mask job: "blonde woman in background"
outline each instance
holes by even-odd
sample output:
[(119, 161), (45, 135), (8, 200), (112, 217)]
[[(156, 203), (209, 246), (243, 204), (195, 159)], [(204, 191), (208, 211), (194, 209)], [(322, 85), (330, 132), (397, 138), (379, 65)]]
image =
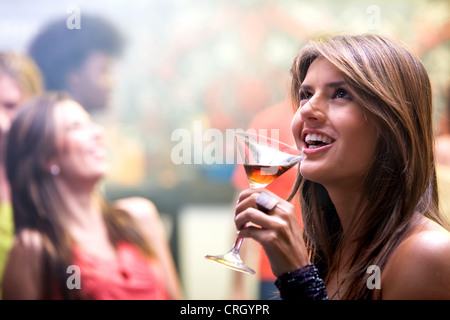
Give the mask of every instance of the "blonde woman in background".
[(5, 143), (12, 120), (25, 101), (42, 92), (43, 88), (43, 83), (40, 72), (34, 61), (24, 54), (11, 52), (0, 52), (0, 298), (1, 296), (1, 286), (4, 268), (9, 250), (12, 244), (14, 231), (10, 190), (9, 185), (7, 181), (4, 161), (5, 157)]

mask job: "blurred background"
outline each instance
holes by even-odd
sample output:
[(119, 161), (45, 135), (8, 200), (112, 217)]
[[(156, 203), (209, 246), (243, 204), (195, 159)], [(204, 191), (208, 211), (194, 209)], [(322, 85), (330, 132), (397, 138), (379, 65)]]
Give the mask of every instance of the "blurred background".
[[(0, 50), (27, 52), (31, 41), (46, 23), (56, 18), (66, 17), (70, 21), (78, 12), (83, 29), (83, 15), (98, 15), (110, 21), (125, 38), (125, 47), (113, 70), (115, 81), (111, 102), (107, 109), (96, 115), (96, 119), (106, 127), (110, 149), (111, 172), (104, 184), (104, 191), (110, 200), (135, 195), (147, 198), (154, 202), (163, 216), (171, 241), (172, 248), (187, 299), (229, 299), (232, 272), (203, 259), (203, 255), (223, 253), (230, 248), (234, 239), (233, 223), (235, 191), (230, 181), (234, 164), (174, 163), (172, 151), (181, 142), (172, 136), (176, 130), (191, 134), (190, 157), (198, 155), (200, 159), (210, 141), (206, 138), (194, 141), (194, 130), (201, 127), (201, 135), (210, 128), (225, 133), (226, 129), (246, 129), (256, 113), (285, 99), (288, 91), (290, 63), (307, 40), (318, 36), (345, 33), (377, 33), (391, 36), (408, 44), (424, 63), (431, 77), (435, 101), (436, 133), (440, 131), (438, 118), (445, 106), (445, 94), (450, 82), (450, 2), (446, 0), (343, 0), (339, 1), (267, 0), (63, 0), (0, 0)], [(250, 275), (245, 281), (253, 281)]]

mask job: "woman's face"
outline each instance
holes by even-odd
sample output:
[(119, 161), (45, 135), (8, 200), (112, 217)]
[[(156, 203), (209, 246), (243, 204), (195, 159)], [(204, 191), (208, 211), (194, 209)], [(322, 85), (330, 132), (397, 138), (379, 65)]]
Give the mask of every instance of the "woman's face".
[(92, 122), (88, 113), (77, 102), (70, 100), (66, 100), (58, 103), (55, 108), (54, 116), (56, 135), (56, 145), (57, 155), (51, 163), (60, 166), (60, 176), (69, 179), (69, 181), (96, 181), (104, 176), (107, 170), (107, 154), (105, 146), (102, 127)]
[(4, 74), (0, 74), (0, 130), (2, 134), (8, 132), (11, 125), (13, 119), (22, 102), (24, 102), (24, 97), (17, 82), (9, 76)]
[(323, 184), (325, 187), (333, 185), (340, 186), (360, 186), (364, 175), (369, 168), (374, 158), (377, 138), (377, 131), (373, 121), (366, 117), (362, 107), (354, 102), (351, 92), (339, 70), (326, 59), (319, 57), (314, 60), (310, 66), (300, 89), (300, 105), (292, 121), (292, 130), (298, 149), (303, 151), (307, 157), (300, 164), (300, 172), (306, 179)]

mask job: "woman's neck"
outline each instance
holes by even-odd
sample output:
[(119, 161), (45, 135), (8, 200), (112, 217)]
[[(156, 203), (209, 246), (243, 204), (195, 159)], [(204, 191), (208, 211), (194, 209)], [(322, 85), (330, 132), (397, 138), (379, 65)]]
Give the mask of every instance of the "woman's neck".
[(340, 220), (343, 231), (343, 241), (349, 236), (352, 229), (352, 225), (357, 217), (357, 213), (360, 208), (362, 197), (362, 186), (355, 187), (329, 186), (324, 186), (327, 190), (331, 200), (336, 210)]
[(357, 217), (357, 213), (360, 208), (362, 194), (361, 192), (362, 188), (352, 188), (339, 186), (333, 187), (329, 186), (325, 186), (339, 218), (342, 228), (342, 236), (334, 256), (333, 261), (329, 267), (330, 269), (326, 279), (326, 286), (332, 299), (339, 299), (341, 298), (340, 294), (345, 291), (343, 287), (341, 287), (349, 266), (349, 264), (356, 251), (356, 243), (352, 239), (352, 231), (354, 231), (354, 222)]
[(65, 205), (67, 209), (67, 215), (65, 218), (65, 227), (68, 232), (75, 243), (75, 245), (92, 254), (106, 258), (116, 258), (116, 254), (115, 249), (110, 241), (109, 234), (102, 212), (101, 200), (95, 196), (95, 183), (90, 187), (77, 185), (72, 183), (65, 184), (60, 180), (57, 184), (62, 197), (65, 201)]
[(95, 185), (87, 185), (81, 186), (74, 183), (67, 183), (61, 179), (56, 179), (55, 181), (61, 196), (65, 203), (66, 210), (66, 217), (63, 218), (67, 221), (67, 226), (69, 230), (78, 229), (88, 230), (94, 228), (96, 228), (101, 221), (101, 206), (98, 200), (95, 199), (94, 192)]

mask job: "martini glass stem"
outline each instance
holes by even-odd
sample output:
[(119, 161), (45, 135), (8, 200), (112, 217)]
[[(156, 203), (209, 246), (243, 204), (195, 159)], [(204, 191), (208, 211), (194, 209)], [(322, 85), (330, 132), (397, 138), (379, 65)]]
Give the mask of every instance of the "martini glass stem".
[[(231, 250), (236, 251), (234, 252), (238, 253), (241, 247), (243, 240), (243, 238), (237, 237), (237, 238)], [(244, 229), (246, 226), (247, 225), (244, 225)]]

